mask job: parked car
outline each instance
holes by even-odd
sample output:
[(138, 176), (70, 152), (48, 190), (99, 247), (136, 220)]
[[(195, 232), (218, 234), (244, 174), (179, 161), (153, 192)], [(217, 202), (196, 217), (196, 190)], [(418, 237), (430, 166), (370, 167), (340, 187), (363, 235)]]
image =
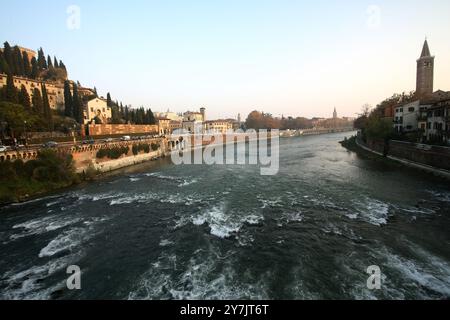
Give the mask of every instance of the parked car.
[(123, 141), (130, 141), (131, 139), (131, 137), (129, 136), (124, 136), (120, 139)]
[(0, 152), (6, 152), (8, 150), (6, 146), (0, 145)]
[(53, 141), (50, 141), (45, 143), (41, 146), (44, 148), (56, 148), (58, 145), (58, 143)]
[(112, 138), (108, 138), (104, 140), (105, 143), (109, 143), (114, 141), (114, 139)]
[(25, 145), (21, 144), (18, 144), (14, 146), (13, 145), (12, 149), (17, 151), (21, 149), (25, 148)]
[(90, 145), (95, 144), (95, 140), (91, 138), (91, 139), (84, 140), (82, 143), (85, 145), (90, 144)]

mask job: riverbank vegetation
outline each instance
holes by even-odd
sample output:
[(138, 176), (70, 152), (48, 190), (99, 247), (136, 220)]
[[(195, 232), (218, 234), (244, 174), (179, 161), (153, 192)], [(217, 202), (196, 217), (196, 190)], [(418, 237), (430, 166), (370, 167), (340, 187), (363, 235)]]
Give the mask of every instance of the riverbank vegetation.
[(71, 155), (61, 155), (52, 150), (43, 150), (39, 152), (37, 159), (24, 162), (20, 159), (13, 162), (7, 161), (0, 163), (0, 204), (22, 201), (30, 197), (50, 192), (51, 191), (70, 186), (80, 182), (80, 178), (75, 172), (73, 159)]
[(256, 129), (254, 130), (267, 129), (292, 130), (309, 129), (319, 126), (323, 128), (339, 128), (352, 127), (353, 123), (351, 120), (338, 118), (332, 119), (321, 119), (317, 118), (309, 119), (302, 117), (292, 118), (294, 117), (286, 117), (282, 116), (281, 118), (273, 117), (272, 114), (257, 111), (253, 111), (247, 117), (245, 125), (247, 129)]
[(107, 158), (112, 159), (119, 159), (122, 155), (126, 155), (129, 153), (129, 149), (130, 150), (128, 146), (117, 146), (119, 147), (104, 148), (100, 149), (95, 156), (99, 159)]

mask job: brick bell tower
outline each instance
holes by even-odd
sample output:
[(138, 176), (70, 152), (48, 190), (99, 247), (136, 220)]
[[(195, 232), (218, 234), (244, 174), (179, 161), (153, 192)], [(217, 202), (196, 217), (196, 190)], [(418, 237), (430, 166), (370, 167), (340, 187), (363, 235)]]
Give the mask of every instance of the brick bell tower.
[(431, 55), (427, 40), (425, 40), (420, 58), (417, 61), (417, 71), (416, 90), (416, 94), (419, 98), (433, 93), (434, 64), (435, 57)]

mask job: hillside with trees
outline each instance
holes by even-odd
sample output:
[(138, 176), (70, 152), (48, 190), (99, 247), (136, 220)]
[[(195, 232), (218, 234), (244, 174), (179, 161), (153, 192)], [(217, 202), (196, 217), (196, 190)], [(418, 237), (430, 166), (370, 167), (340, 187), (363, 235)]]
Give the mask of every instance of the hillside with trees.
[(11, 47), (9, 43), (5, 41), (4, 47), (0, 52), (0, 73), (37, 80), (56, 81), (62, 81), (66, 80), (68, 75), (66, 67), (63, 62), (55, 57), (51, 58), (50, 55), (45, 56), (45, 54), (42, 48), (39, 49), (37, 53), (37, 58), (35, 57), (30, 58), (27, 52), (22, 50), (17, 46)]
[[(68, 134), (74, 130), (78, 131), (84, 122), (84, 113), (86, 102), (99, 96), (95, 88), (92, 95), (80, 95), (81, 86), (79, 82), (68, 81), (66, 65), (55, 57), (46, 56), (42, 47), (37, 52), (37, 56), (30, 59), (26, 50), (17, 46), (11, 47), (9, 43), (5, 41), (4, 48), (0, 50), (0, 74), (6, 74), (6, 85), (0, 89), (0, 131), (2, 140), (21, 138), (25, 132), (52, 132), (57, 131)], [(152, 111), (143, 107), (135, 108), (111, 100), (111, 96), (108, 92), (107, 103), (112, 112), (111, 124), (157, 124)], [(46, 85), (48, 81), (64, 84), (64, 110), (54, 110), (50, 107), (49, 96)], [(19, 88), (14, 85), (14, 77), (22, 77), (38, 81), (40, 85), (34, 88), (31, 95), (23, 85)], [(101, 123), (101, 119), (95, 119), (97, 123)]]
[[(299, 117), (295, 118), (291, 117), (274, 118), (271, 114), (257, 111), (252, 111), (249, 115), (246, 121), (246, 127), (249, 129), (253, 129), (257, 130), (262, 129), (295, 130), (306, 129), (310, 129), (317, 125), (317, 119), (308, 119), (303, 117)], [(347, 120), (343, 119), (325, 119), (320, 121), (319, 126), (323, 128), (333, 128), (348, 127), (354, 125)]]

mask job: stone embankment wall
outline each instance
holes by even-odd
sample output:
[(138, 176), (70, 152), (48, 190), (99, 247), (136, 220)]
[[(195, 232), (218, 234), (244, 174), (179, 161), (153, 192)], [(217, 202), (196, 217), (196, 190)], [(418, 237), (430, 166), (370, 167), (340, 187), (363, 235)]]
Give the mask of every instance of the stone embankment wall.
[(76, 170), (79, 174), (89, 169), (90, 167), (99, 172), (107, 172), (130, 166), (149, 161), (153, 158), (163, 156), (162, 148), (157, 151), (152, 151), (149, 153), (143, 153), (136, 155), (132, 155), (122, 156), (121, 158), (113, 160), (99, 160), (95, 158), (91, 158), (89, 162), (83, 162), (83, 165), (76, 166)]
[(447, 170), (450, 170), (450, 148), (447, 147), (433, 146), (421, 144), (415, 144), (406, 142), (398, 141), (390, 141), (389, 145), (388, 154), (395, 157), (401, 158), (435, 167)]
[(365, 144), (359, 137), (357, 140), (358, 145), (381, 155), (385, 155), (392, 160), (398, 161), (410, 166), (420, 168), (443, 176), (450, 177), (450, 147), (435, 146), (422, 144), (391, 140), (386, 144), (382, 141), (378, 141), (368, 140)]
[[(75, 168), (78, 173), (85, 171), (90, 167), (101, 172), (106, 172), (118, 169), (151, 160), (153, 158), (162, 156), (166, 154), (168, 149), (167, 140), (162, 138), (160, 139), (153, 139), (134, 141), (127, 141), (102, 144), (98, 144), (86, 147), (82, 150), (72, 153), (75, 163)], [(115, 147), (129, 147), (129, 151), (127, 155), (122, 155), (119, 159), (97, 158), (97, 153), (101, 148), (109, 149)], [(147, 153), (142, 152), (135, 156), (132, 151), (132, 146), (140, 144), (148, 144), (150, 147), (152, 143), (161, 146), (158, 150)]]

